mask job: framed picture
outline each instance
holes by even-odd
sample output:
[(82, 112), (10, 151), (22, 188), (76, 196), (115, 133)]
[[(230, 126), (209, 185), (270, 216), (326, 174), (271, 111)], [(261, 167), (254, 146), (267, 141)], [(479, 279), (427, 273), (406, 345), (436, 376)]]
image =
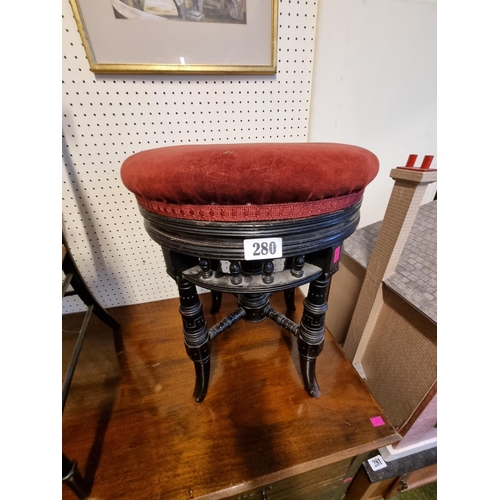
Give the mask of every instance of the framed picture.
[(276, 74), (276, 59), (278, 0), (69, 0), (83, 43), (91, 70), (95, 73), (124, 73), (231, 74)]

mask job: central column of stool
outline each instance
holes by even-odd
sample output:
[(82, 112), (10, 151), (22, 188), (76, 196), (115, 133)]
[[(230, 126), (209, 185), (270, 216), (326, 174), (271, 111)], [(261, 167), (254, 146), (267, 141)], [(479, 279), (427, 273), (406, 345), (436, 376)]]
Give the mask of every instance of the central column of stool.
[[(303, 143), (299, 144), (251, 144), (166, 147), (137, 153), (124, 162), (121, 173), (125, 186), (135, 194), (148, 236), (161, 245), (168, 273), (178, 286), (186, 352), (194, 364), (196, 377), (194, 395), (195, 402), (202, 402), (207, 394), (210, 372), (210, 344), (217, 336), (241, 319), (249, 323), (270, 319), (291, 332), (297, 339), (302, 379), (306, 392), (313, 398), (321, 395), (315, 375), (316, 360), (323, 348), (328, 285), (332, 274), (337, 271), (343, 242), (357, 228), (362, 195), (365, 187), (378, 173), (378, 160), (374, 154), (360, 147), (340, 144)], [(212, 291), (212, 313), (219, 311), (222, 293), (232, 293), (238, 297), (238, 308), (208, 330), (196, 286)], [(296, 324), (285, 315), (270, 306), (269, 299), (274, 292), (284, 292), (288, 309), (294, 309), (293, 295), (295, 288), (310, 283), (300, 324)], [(275, 271), (276, 259), (284, 259), (284, 270)], [(228, 271), (223, 272), (224, 262), (228, 262)]]

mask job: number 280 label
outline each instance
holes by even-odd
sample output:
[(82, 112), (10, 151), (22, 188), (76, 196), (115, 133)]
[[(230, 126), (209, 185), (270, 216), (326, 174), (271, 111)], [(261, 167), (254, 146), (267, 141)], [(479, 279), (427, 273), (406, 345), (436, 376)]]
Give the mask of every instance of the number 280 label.
[(261, 238), (259, 239), (248, 239), (244, 240), (244, 248), (245, 260), (252, 260), (271, 259), (282, 258), (282, 238)]

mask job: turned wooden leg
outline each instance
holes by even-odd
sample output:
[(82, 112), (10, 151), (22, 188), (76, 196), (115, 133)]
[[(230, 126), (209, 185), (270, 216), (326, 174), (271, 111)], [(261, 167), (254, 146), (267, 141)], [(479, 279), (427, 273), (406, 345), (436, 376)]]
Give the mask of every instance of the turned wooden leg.
[(288, 311), (294, 311), (296, 310), (295, 303), (295, 288), (291, 288), (284, 291), (284, 295), (286, 306)]
[(195, 286), (182, 278), (178, 282), (180, 305), (180, 311), (183, 323), (184, 339), (186, 351), (191, 360), (194, 362), (196, 378), (195, 386), (193, 394), (194, 399), (198, 403), (202, 402), (207, 394), (210, 371), (210, 344), (208, 330), (203, 314), (202, 305), (199, 299)]
[(211, 311), (210, 309), (211, 314), (215, 314), (219, 312), (221, 305), (222, 296), (222, 292), (212, 290), (211, 292), (212, 302), (211, 307)]
[[(217, 314), (220, 310), (222, 298), (222, 292), (211, 290), (211, 300), (212, 298), (210, 314)], [(217, 273), (222, 271), (221, 261), (216, 259), (210, 259), (210, 269)]]
[(324, 274), (310, 284), (307, 297), (304, 301), (304, 309), (299, 331), (298, 336), (298, 348), (300, 355), (300, 366), (305, 390), (312, 397), (316, 398), (320, 396), (321, 392), (317, 383), (315, 372), (316, 360), (323, 348), (324, 340), (325, 316), (327, 308), (327, 296), (328, 286), (330, 279), (329, 275)]

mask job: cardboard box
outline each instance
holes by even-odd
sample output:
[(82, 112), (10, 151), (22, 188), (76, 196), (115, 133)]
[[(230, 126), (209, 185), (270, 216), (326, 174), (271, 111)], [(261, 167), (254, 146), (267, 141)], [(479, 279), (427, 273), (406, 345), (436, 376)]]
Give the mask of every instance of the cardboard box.
[(418, 446), (419, 442), (436, 440), (437, 436), (437, 294), (436, 260), (437, 240), (437, 201), (420, 206), (427, 183), (436, 181), (435, 171), (417, 172), (422, 169), (404, 170), (395, 169), (390, 174), (396, 181), (384, 220), (358, 230), (345, 242), (339, 270), (332, 278), (326, 327), (343, 347), (346, 354), (367, 384), (370, 390), (403, 438), (402, 442), (393, 446), (394, 450)]

